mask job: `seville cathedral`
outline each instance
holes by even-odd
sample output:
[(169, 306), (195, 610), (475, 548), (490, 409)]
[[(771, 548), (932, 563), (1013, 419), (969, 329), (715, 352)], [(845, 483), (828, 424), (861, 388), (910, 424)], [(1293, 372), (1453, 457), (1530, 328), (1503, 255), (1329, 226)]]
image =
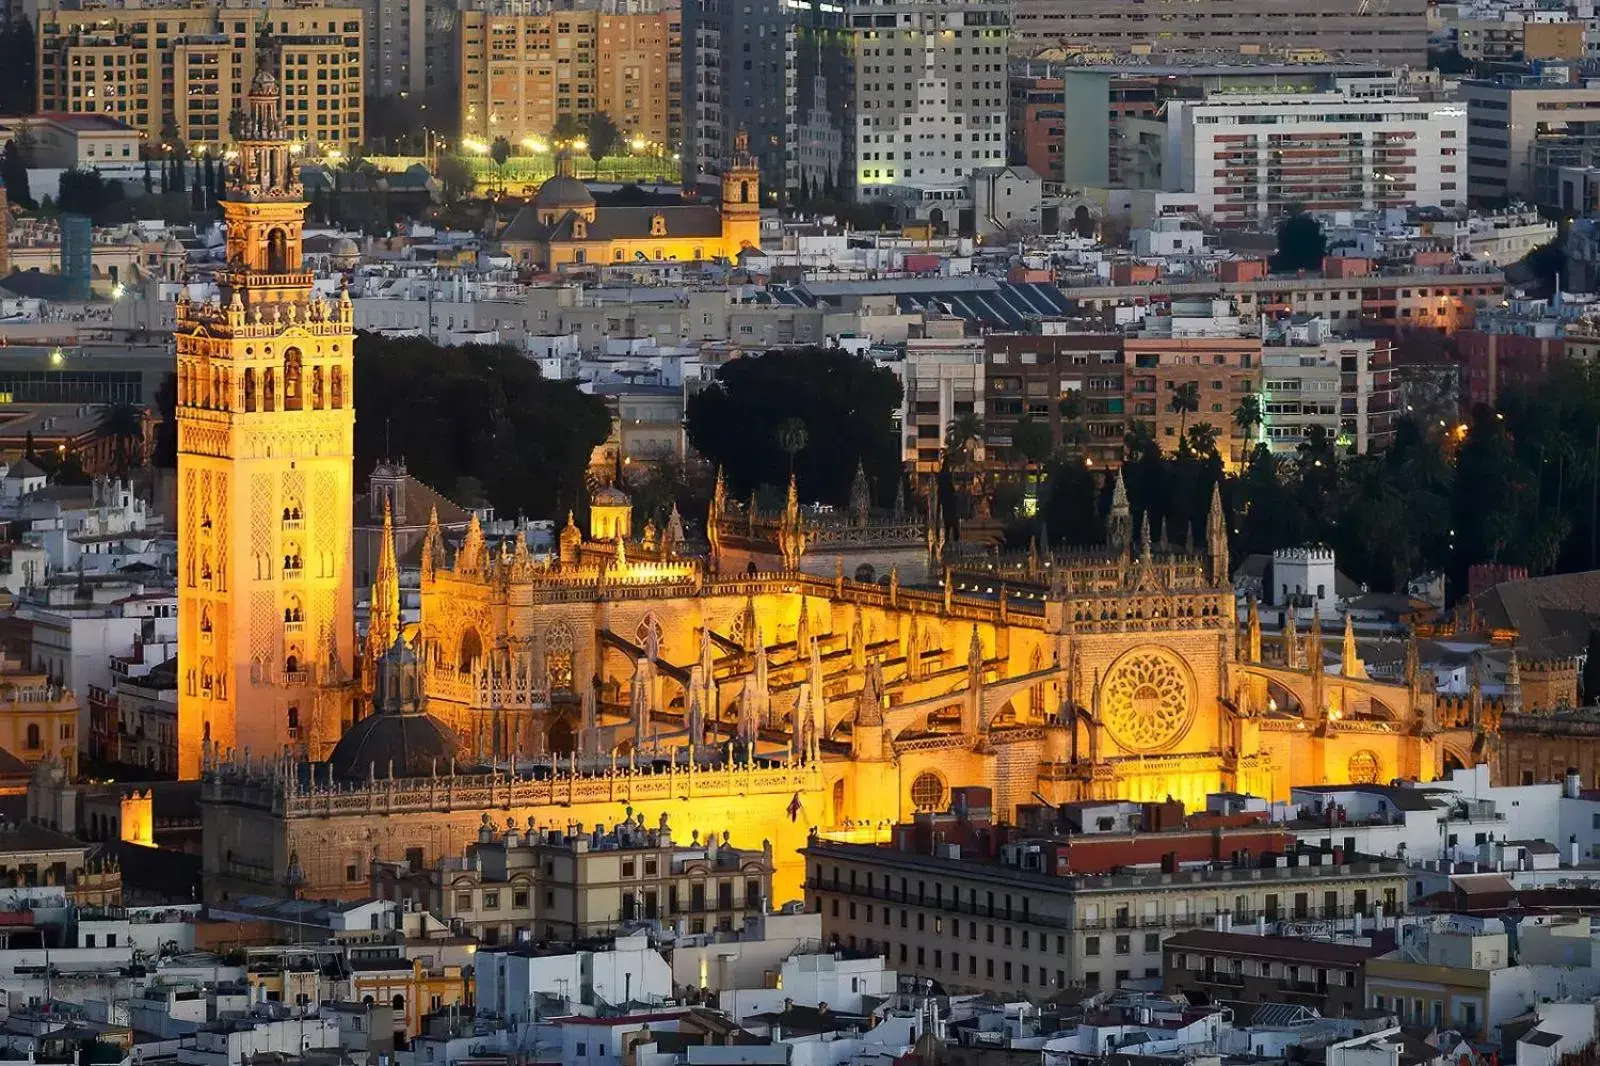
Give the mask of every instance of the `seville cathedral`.
[(219, 303), (180, 305), (178, 330), (181, 511), (180, 728), (184, 776), (202, 776), (206, 890), (219, 896), (261, 892), (363, 897), (373, 859), (430, 864), (460, 851), (488, 823), (540, 829), (666, 818), (682, 836), (734, 825), (736, 847), (774, 846), (779, 901), (798, 896), (807, 833), (870, 841), (917, 810), (944, 809), (953, 786), (989, 786), (1000, 818), (1029, 803), (1174, 797), (1192, 805), (1218, 789), (1286, 799), (1291, 784), (1437, 777), (1446, 767), (1494, 761), (1501, 704), (1437, 698), (1412, 651), (1401, 683), (1368, 678), (1347, 622), (1336, 668), (1329, 671), (1319, 622), (1265, 646), (1254, 607), (1239, 626), (1220, 496), (1212, 498), (1206, 551), (1170, 551), (1136, 528), (1119, 479), (1102, 551), (959, 562), (939, 516), (874, 511), (860, 477), (851, 506), (837, 514), (801, 507), (793, 483), (779, 514), (728, 501), (719, 481), (707, 521), (708, 552), (690, 555), (680, 517), (637, 529), (627, 495), (610, 486), (596, 491), (584, 531), (569, 516), (553, 558), (532, 555), (521, 532), (492, 544), (475, 518), (455, 545), (431, 522), (421, 550), (421, 622), (402, 625), (393, 538), (385, 535), (373, 582), (369, 632), (359, 654), (353, 640), (350, 563), (352, 500), (351, 318), (347, 299), (318, 301), (300, 264), (301, 196), (281, 128), (277, 85), (264, 66), (254, 81), (227, 217), (229, 262)]

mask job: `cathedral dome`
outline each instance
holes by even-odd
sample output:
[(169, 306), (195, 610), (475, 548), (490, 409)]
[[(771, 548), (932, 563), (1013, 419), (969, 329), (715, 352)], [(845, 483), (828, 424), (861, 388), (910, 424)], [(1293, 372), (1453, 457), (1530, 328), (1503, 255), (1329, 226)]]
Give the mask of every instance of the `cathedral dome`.
[(591, 506), (627, 506), (632, 502), (627, 494), (613, 485), (607, 484), (601, 486), (595, 490), (591, 498)]
[(431, 774), (448, 772), (450, 760), (458, 754), (459, 744), (453, 733), (441, 722), (429, 715), (421, 713), (393, 713), (380, 711), (356, 722), (340, 739), (328, 760), (334, 775), (346, 780), (364, 780), (374, 774), (380, 778), (388, 776), (391, 766), (394, 777), (425, 777)]
[(535, 197), (534, 207), (541, 212), (589, 209), (595, 207), (595, 200), (585, 184), (580, 180), (568, 174), (558, 173), (542, 183)]

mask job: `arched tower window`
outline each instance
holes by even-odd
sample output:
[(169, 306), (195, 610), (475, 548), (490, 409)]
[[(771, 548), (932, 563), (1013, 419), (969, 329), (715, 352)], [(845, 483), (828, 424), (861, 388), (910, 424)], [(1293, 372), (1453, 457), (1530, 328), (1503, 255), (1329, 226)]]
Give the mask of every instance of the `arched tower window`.
[(336, 410), (342, 408), (343, 390), (343, 382), (342, 369), (335, 365), (331, 370), (331, 407)]
[(30, 750), (38, 750), (41, 746), (41, 736), (40, 727), (35, 723), (31, 723), (27, 726), (26, 735), (26, 747)]
[(463, 673), (469, 673), (475, 670), (477, 662), (483, 654), (482, 642), (476, 630), (468, 628), (462, 635), (458, 658), (458, 672)]
[(303, 402), (301, 385), (302, 381), (302, 357), (299, 348), (291, 347), (284, 352), (283, 367), (284, 411), (297, 411), (302, 409)]
[(320, 411), (324, 405), (324, 374), (322, 366), (313, 366), (311, 375), (312, 408)]
[(740, 181), (740, 193), (739, 200), (742, 204), (750, 202), (750, 183), (747, 181)]
[(267, 242), (267, 272), (275, 274), (287, 273), (289, 269), (287, 262), (287, 236), (282, 228), (274, 228), (268, 233)]
[(263, 370), (262, 377), (262, 410), (269, 412), (276, 410), (277, 403), (276, 396), (276, 374), (274, 368), (268, 367)]
[(244, 372), (244, 411), (251, 412), (256, 411), (257, 395), (257, 378), (255, 368), (247, 367)]

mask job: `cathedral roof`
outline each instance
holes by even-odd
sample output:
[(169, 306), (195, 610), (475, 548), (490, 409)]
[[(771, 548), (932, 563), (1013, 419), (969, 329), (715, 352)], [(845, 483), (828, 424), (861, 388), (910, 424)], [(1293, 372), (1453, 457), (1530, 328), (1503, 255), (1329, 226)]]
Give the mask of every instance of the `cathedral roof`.
[(459, 743), (454, 734), (441, 722), (428, 714), (379, 712), (357, 721), (342, 737), (329, 757), (329, 764), (337, 777), (347, 780), (365, 780), (373, 774), (380, 778), (387, 776), (391, 768), (395, 777), (421, 777), (448, 772), (450, 762), (458, 753)]
[(541, 212), (548, 212), (549, 208), (536, 202), (534, 206), (520, 210), (511, 220), (499, 238), (502, 243), (601, 242), (616, 240), (651, 240), (652, 218), (657, 215), (663, 216), (666, 232), (663, 241), (701, 238), (720, 239), (723, 231), (720, 206), (699, 204), (637, 207), (597, 207), (593, 221), (586, 222), (585, 236), (579, 239), (573, 235), (576, 215), (569, 212), (551, 225), (541, 221)]

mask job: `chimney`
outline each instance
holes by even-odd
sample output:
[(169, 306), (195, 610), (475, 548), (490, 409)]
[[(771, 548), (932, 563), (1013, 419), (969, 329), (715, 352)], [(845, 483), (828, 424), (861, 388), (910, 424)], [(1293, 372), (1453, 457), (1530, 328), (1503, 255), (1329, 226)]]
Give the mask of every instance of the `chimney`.
[(1581, 775), (1577, 768), (1569, 767), (1566, 772), (1564, 790), (1563, 794), (1565, 798), (1576, 799), (1581, 797), (1582, 787)]
[(1569, 835), (1569, 864), (1576, 868), (1580, 863), (1580, 845), (1576, 834)]

